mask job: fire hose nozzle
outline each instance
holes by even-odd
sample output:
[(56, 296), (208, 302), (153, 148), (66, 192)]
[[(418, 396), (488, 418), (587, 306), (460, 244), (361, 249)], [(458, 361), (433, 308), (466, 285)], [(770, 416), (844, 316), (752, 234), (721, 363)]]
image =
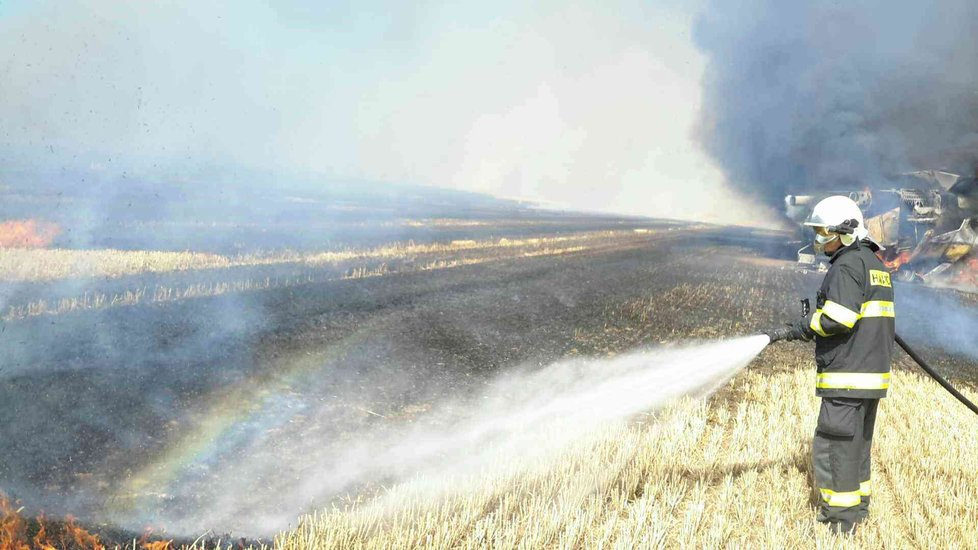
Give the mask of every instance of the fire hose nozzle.
[(764, 332), (769, 338), (771, 343), (782, 341), (805, 340), (810, 339), (806, 334), (806, 328), (808, 324), (806, 319), (811, 310), (810, 300), (808, 298), (800, 300), (801, 308), (801, 316), (799, 320), (792, 322), (780, 327), (771, 329)]

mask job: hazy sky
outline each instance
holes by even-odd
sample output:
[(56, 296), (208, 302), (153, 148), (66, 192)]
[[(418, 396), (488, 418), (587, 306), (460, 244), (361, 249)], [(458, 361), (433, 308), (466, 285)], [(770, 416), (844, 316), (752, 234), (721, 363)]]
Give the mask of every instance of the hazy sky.
[(148, 2), (0, 0), (0, 161), (49, 165), (68, 162), (151, 171), (198, 163), (221, 166), (243, 166), (326, 176), (437, 185), (551, 202), (572, 207), (662, 216), (713, 218), (734, 211), (718, 170), (700, 152), (691, 135), (699, 104), (703, 59), (691, 44), (690, 30), (695, 8), (680, 2), (321, 2), (309, 0), (163, 1)]

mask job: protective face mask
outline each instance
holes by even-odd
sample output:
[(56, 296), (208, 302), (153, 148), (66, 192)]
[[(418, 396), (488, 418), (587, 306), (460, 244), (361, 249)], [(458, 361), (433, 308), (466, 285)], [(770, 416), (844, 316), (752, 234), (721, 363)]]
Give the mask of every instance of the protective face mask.
[(825, 254), (824, 249), (826, 245), (839, 238), (839, 234), (824, 236), (816, 234), (815, 239), (813, 246), (817, 254)]

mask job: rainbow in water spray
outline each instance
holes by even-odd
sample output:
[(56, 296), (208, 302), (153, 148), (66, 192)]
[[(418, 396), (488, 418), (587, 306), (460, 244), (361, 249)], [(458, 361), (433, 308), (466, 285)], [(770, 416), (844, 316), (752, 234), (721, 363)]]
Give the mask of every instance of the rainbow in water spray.
[[(479, 394), (440, 403), (412, 423), (378, 422), (337, 447), (314, 431), (282, 430), (268, 437), (269, 426), (288, 423), (289, 415), (320, 416), (322, 422), (329, 422), (328, 409), (294, 396), (283, 381), (295, 382), (315, 371), (315, 367), (298, 365), (273, 383), (265, 383), (265, 397), (244, 402), (234, 398), (223, 401), (214, 419), (203, 418), (189, 444), (175, 446), (145, 470), (138, 487), (128, 486), (144, 495), (170, 495), (180, 513), (151, 516), (152, 522), (177, 535), (209, 531), (268, 536), (294, 523), (299, 515), (328, 504), (330, 499), (362, 485), (379, 482), (391, 484), (421, 476), (431, 478), (490, 472), (503, 456), (524, 458), (528, 462), (555, 452), (606, 423), (650, 411), (682, 396), (704, 396), (718, 389), (746, 365), (770, 342), (767, 336), (760, 335), (691, 345), (648, 348), (605, 359), (570, 359), (539, 368), (500, 375)], [(217, 468), (212, 474), (226, 480), (215, 493), (188, 495), (180, 487), (199, 470)], [(149, 501), (136, 499), (134, 513), (144, 521), (150, 517)], [(221, 448), (233, 440), (238, 451), (230, 455)], [(283, 409), (283, 399), (295, 401)]]

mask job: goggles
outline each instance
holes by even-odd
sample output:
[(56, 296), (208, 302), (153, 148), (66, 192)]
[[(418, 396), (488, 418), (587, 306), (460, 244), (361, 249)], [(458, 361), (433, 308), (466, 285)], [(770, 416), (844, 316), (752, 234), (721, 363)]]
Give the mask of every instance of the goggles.
[(831, 232), (824, 226), (813, 226), (813, 230), (815, 231), (815, 241), (814, 246), (817, 254), (822, 254), (824, 251), (824, 246), (840, 237), (838, 233)]

